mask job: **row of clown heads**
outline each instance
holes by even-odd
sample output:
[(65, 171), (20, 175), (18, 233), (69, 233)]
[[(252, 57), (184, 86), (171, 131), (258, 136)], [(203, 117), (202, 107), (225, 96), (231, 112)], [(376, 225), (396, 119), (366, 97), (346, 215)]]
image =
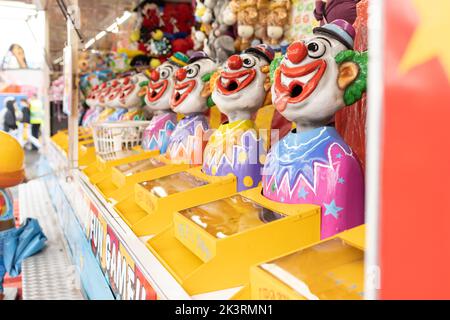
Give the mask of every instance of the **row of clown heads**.
[[(97, 88), (89, 95), (88, 104), (92, 107), (100, 104), (125, 107), (135, 106), (142, 102), (153, 117), (146, 131), (143, 146), (148, 149), (158, 149), (172, 159), (184, 157), (189, 161), (197, 161), (202, 164), (204, 173), (211, 175), (225, 176), (231, 173), (237, 177), (238, 191), (256, 187), (261, 183), (264, 196), (273, 201), (291, 204), (316, 204), (322, 208), (321, 237), (325, 238), (363, 223), (364, 219), (364, 181), (362, 169), (355, 155), (330, 123), (338, 110), (359, 100), (366, 88), (367, 68), (367, 54), (352, 50), (355, 31), (351, 25), (343, 20), (336, 20), (316, 29), (309, 40), (292, 42), (284, 56), (276, 57), (270, 46), (262, 44), (246, 48), (241, 54), (232, 55), (221, 67), (204, 52), (197, 52), (189, 58), (177, 53), (149, 74), (138, 74), (129, 78), (116, 80)], [(251, 116), (271, 98), (272, 103), (282, 116), (295, 124), (295, 129), (274, 144), (266, 151)], [(205, 112), (211, 105), (216, 105), (220, 111), (228, 117), (228, 121), (202, 141), (209, 141), (203, 144), (192, 137), (206, 136), (209, 130)], [(177, 113), (184, 115), (183, 119), (177, 122)], [(202, 151), (199, 160), (198, 153), (198, 148)]]

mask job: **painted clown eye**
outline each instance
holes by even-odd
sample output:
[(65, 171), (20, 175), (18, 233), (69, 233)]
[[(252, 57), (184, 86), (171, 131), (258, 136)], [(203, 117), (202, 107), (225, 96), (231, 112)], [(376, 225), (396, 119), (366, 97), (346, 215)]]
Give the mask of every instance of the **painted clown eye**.
[(308, 53), (309, 57), (314, 58), (316, 59), (321, 57), (325, 54), (326, 50), (326, 48), (325, 44), (320, 41), (312, 41), (307, 44)]
[(167, 79), (170, 75), (170, 71), (168, 69), (164, 68), (165, 69), (161, 69), (160, 72), (160, 78), (163, 79)]
[(189, 66), (186, 71), (187, 72), (187, 76), (188, 78), (192, 78), (196, 77), (199, 72), (200, 68), (201, 67), (197, 64), (192, 64), (194, 65)]
[(252, 57), (246, 56), (248, 57), (244, 57), (242, 61), (243, 61), (243, 66), (246, 68), (250, 68), (254, 66), (255, 65), (255, 61)]

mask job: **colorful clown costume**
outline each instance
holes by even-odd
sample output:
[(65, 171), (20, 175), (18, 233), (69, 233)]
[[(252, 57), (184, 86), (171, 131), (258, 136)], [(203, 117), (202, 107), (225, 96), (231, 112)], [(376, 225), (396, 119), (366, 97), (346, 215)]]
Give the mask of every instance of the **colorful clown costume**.
[(258, 137), (253, 121), (249, 120), (240, 120), (227, 124), (221, 125), (214, 133), (211, 137), (205, 149), (204, 155), (203, 172), (212, 176), (225, 176), (231, 173), (237, 177), (237, 189), (239, 192), (257, 186), (261, 179), (261, 164), (260, 160), (264, 159), (266, 155), (264, 144)]
[(263, 172), (263, 192), (266, 197), (272, 200), (285, 203), (300, 204), (315, 204), (321, 206), (321, 238), (326, 238), (345, 230), (359, 225), (364, 222), (364, 184), (363, 173), (358, 161), (347, 144), (343, 140), (333, 127), (320, 127), (300, 133), (291, 133), (273, 146), (268, 156)]
[(206, 143), (205, 135), (209, 127), (208, 121), (205, 115), (200, 113), (196, 113), (185, 116), (186, 117), (179, 121), (169, 140), (169, 144), (167, 148), (166, 155), (169, 159), (175, 162), (187, 163), (195, 165), (196, 163), (198, 165), (202, 163), (203, 153), (204, 147)]
[(177, 114), (167, 112), (162, 114), (154, 116), (151, 121), (148, 127), (145, 129), (144, 134), (142, 146), (144, 150), (160, 150), (161, 154), (165, 153), (169, 144), (169, 140), (176, 126), (177, 120)]

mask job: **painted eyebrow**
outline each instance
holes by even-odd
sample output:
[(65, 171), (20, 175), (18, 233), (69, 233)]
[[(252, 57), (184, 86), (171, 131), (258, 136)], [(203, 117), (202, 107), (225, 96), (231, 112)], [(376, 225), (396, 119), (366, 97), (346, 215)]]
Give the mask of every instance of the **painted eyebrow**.
[(326, 38), (322, 37), (318, 37), (315, 39), (321, 39), (326, 41), (326, 43), (327, 41), (329, 45), (332, 46), (331, 42)]
[(165, 67), (167, 67), (170, 68), (173, 72), (173, 66), (169, 64)]

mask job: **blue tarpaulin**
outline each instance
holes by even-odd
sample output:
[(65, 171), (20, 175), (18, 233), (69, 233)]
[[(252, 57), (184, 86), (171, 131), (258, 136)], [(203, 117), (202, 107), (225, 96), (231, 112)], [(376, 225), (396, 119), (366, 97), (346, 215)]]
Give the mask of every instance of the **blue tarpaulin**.
[(32, 218), (27, 218), (27, 220), (18, 228), (14, 230), (13, 234), (4, 241), (4, 266), (11, 277), (17, 277), (21, 272), (21, 264), (23, 260), (39, 252), (45, 247), (47, 239), (40, 226), (37, 220)]

